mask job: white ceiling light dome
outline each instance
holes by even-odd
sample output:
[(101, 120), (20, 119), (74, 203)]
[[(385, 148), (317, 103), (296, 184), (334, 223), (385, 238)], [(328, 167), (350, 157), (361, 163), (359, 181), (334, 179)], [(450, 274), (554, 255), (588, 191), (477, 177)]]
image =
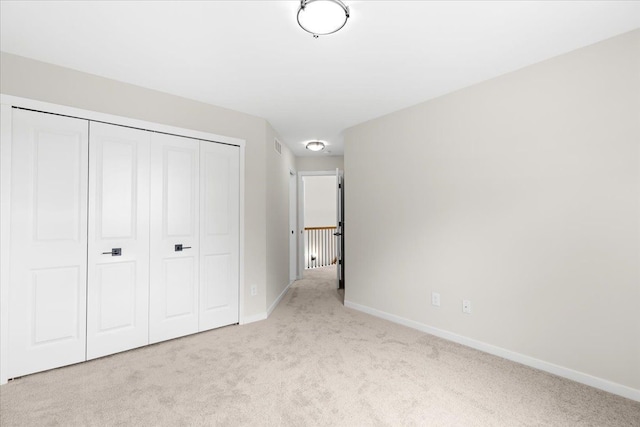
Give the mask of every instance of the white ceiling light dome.
[(311, 141), (306, 144), (306, 149), (310, 150), (311, 151), (318, 152), (324, 150), (325, 146), (325, 143), (321, 141)]
[(326, 35), (334, 33), (344, 27), (350, 15), (349, 9), (341, 0), (301, 0), (299, 9), (297, 15), (297, 21), (301, 28), (310, 33), (316, 38), (320, 35)]

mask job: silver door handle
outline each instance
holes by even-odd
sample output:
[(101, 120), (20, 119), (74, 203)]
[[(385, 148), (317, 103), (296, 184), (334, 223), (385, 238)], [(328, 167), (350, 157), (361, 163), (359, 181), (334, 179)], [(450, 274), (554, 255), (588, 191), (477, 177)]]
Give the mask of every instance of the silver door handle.
[(174, 248), (176, 252), (183, 251), (185, 249), (191, 249), (191, 247), (184, 246), (181, 244), (176, 244), (174, 247)]

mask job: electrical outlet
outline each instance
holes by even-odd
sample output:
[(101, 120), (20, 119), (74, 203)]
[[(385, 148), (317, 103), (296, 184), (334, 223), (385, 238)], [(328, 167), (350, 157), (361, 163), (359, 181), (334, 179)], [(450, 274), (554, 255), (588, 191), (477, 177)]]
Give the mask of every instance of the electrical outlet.
[(440, 294), (436, 292), (432, 292), (431, 299), (431, 305), (439, 307), (440, 305)]
[(463, 300), (462, 303), (462, 310), (464, 313), (471, 314), (471, 304), (470, 300)]
[(257, 285), (252, 285), (250, 289), (251, 295), (252, 296), (256, 296), (258, 294)]

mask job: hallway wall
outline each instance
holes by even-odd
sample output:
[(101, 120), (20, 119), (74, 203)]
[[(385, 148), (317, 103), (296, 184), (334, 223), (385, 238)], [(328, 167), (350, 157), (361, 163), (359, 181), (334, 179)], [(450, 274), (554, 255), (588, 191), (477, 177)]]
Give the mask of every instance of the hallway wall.
[(267, 244), (266, 253), (267, 260), (266, 265), (266, 306), (268, 312), (290, 283), (289, 276), (289, 220), (289, 187), (290, 171), (295, 168), (295, 158), (289, 148), (281, 143), (281, 155), (273, 147), (274, 141), (278, 136), (270, 124), (266, 123), (267, 146), (266, 155), (266, 180), (267, 184), (266, 193), (267, 231), (266, 240)]
[(336, 211), (337, 207), (336, 194), (336, 180), (335, 176), (303, 176), (304, 186), (304, 223), (305, 227), (323, 227), (336, 225)]
[(344, 156), (312, 156), (310, 157), (296, 157), (296, 168), (298, 172), (307, 171), (335, 171), (336, 168), (343, 170), (344, 168)]

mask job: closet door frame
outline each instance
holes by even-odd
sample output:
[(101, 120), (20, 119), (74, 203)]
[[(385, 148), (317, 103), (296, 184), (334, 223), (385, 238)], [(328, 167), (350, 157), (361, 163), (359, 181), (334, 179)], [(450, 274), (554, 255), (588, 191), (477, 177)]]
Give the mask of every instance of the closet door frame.
[(239, 324), (248, 323), (251, 319), (245, 319), (244, 310), (245, 295), (244, 288), (244, 229), (245, 159), (245, 141), (241, 139), (135, 119), (71, 107), (9, 95), (0, 94), (0, 249), (0, 385), (8, 382), (8, 340), (9, 282), (10, 250), (11, 175), (12, 111), (14, 107), (61, 115), (124, 126), (155, 132), (164, 133), (218, 143), (238, 146), (240, 150), (239, 255)]

